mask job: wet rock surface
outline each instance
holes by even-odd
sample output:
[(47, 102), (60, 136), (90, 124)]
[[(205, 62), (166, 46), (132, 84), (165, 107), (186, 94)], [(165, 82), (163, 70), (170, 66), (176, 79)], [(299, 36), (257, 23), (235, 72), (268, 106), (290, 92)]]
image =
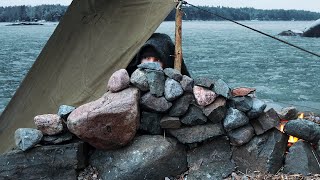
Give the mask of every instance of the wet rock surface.
[(187, 157), (185, 147), (180, 144), (175, 140), (170, 138), (164, 138), (161, 136), (145, 136), (136, 137), (130, 145), (115, 151), (97, 151), (90, 157), (90, 164), (97, 168), (102, 179), (115, 179), (119, 180), (138, 179), (159, 179), (164, 179), (165, 177), (176, 176), (187, 170)]
[(224, 137), (220, 137), (209, 142), (202, 146), (189, 151), (188, 154), (188, 162), (189, 170), (188, 174), (187, 179), (222, 179), (230, 175), (234, 171), (235, 166), (231, 159), (231, 148), (228, 140)]
[(140, 114), (139, 109), (139, 90), (136, 88), (129, 88), (117, 93), (108, 92), (98, 100), (85, 104), (76, 109), (69, 115), (67, 124), (70, 131), (81, 139), (87, 142), (98, 149), (111, 149), (118, 148), (127, 144), (134, 138), (139, 125)]
[(288, 140), (288, 136), (282, 133), (275, 128), (270, 130), (262, 135), (256, 136), (248, 143), (242, 146), (233, 146), (233, 153), (232, 157), (238, 167), (241, 172), (249, 172), (258, 171), (266, 173), (270, 173), (274, 174), (278, 172), (281, 167), (283, 166), (283, 162)]
[(194, 143), (201, 142), (208, 139), (217, 137), (222, 135), (226, 133), (225, 132), (221, 124), (207, 124), (205, 125), (201, 125), (189, 127), (183, 127), (179, 129), (169, 129), (168, 132), (173, 136), (179, 140), (179, 142), (186, 144), (186, 143), (189, 144)]
[(320, 126), (317, 124), (308, 120), (299, 119), (297, 120), (292, 120), (287, 123), (286, 124), (284, 130), (288, 135), (291, 135), (298, 138), (303, 139), (310, 142), (315, 143), (319, 142), (320, 138)]
[(300, 140), (294, 144), (289, 149), (289, 151), (286, 157), (284, 169), (284, 173), (293, 174), (301, 174), (305, 175), (314, 174), (319, 174), (320, 172), (320, 168), (318, 162), (320, 158), (317, 154), (313, 148), (309, 143)]

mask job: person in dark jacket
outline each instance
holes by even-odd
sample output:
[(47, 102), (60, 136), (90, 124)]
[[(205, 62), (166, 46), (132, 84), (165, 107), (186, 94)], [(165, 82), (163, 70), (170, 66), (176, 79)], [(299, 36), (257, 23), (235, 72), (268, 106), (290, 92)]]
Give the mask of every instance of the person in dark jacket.
[[(127, 68), (127, 70), (130, 76), (137, 68), (137, 65), (147, 62), (159, 62), (162, 67), (165, 68), (174, 68), (174, 62), (175, 46), (173, 42), (169, 36), (165, 34), (159, 33), (154, 33), (146, 42), (140, 49), (130, 63)], [(184, 61), (181, 68), (181, 73), (184, 75), (190, 76), (190, 75), (184, 63)]]

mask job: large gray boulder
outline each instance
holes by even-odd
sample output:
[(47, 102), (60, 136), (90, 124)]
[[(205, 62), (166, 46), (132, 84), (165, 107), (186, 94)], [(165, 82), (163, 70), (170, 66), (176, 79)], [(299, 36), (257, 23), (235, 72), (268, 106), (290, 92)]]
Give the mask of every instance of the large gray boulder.
[(139, 100), (140, 94), (138, 88), (129, 88), (116, 93), (107, 92), (104, 96), (97, 100), (83, 105), (78, 108), (71, 113), (68, 118), (67, 125), (70, 131), (76, 135), (81, 139), (87, 142), (98, 149), (109, 149), (118, 148), (127, 144), (133, 139), (139, 126), (140, 113), (139, 110)]
[(62, 180), (60, 179), (68, 180), (72, 180), (77, 179), (77, 171), (86, 167), (87, 157), (87, 146), (82, 142), (75, 143), (63, 145), (45, 146), (37, 147), (25, 152), (18, 150), (12, 151), (7, 153), (0, 156), (0, 179), (39, 179)]
[(262, 135), (256, 136), (248, 143), (242, 146), (234, 146), (233, 153), (232, 157), (238, 167), (241, 172), (248, 172), (259, 171), (263, 173), (269, 173), (276, 174), (283, 165), (284, 156), (285, 154), (288, 140), (288, 136), (282, 133), (275, 128), (270, 130)]
[(225, 178), (231, 174), (234, 170), (235, 166), (231, 159), (232, 154), (229, 142), (225, 137), (220, 137), (222, 138), (215, 139), (197, 148), (193, 149), (188, 152), (188, 163), (189, 169), (187, 178), (188, 180), (203, 179), (221, 179)]
[(310, 143), (299, 140), (299, 141), (292, 145), (290, 148), (285, 160), (284, 173), (293, 174), (302, 174), (306, 176), (306, 175), (313, 174), (319, 174), (320, 172), (320, 168), (318, 162), (320, 158), (319, 157), (313, 148), (310, 144)]
[(285, 124), (284, 132), (295, 137), (314, 143), (317, 143), (320, 139), (320, 126), (312, 121), (299, 119), (297, 120), (292, 120)]
[(145, 135), (145, 136), (136, 137), (131, 144), (121, 149), (109, 151), (95, 151), (90, 158), (90, 164), (97, 168), (99, 172), (99, 176), (103, 179), (113, 180), (127, 180), (156, 179), (164, 179), (165, 177), (176, 176), (187, 170), (187, 159), (185, 147), (172, 138), (165, 138), (161, 136), (149, 136)]
[(249, 124), (249, 120), (247, 116), (242, 112), (236, 109), (230, 108), (227, 110), (227, 114), (223, 122), (223, 125), (226, 131), (230, 131), (234, 129), (236, 129), (247, 124)]
[(258, 135), (262, 134), (271, 129), (278, 126), (280, 122), (280, 119), (277, 113), (274, 109), (269, 109), (268, 111), (264, 113), (256, 119), (250, 121), (252, 126), (254, 127), (255, 131), (256, 134)]
[(222, 123), (215, 124), (211, 124), (207, 123), (209, 124), (195, 126), (191, 127), (185, 127), (178, 129), (169, 129), (168, 132), (173, 136), (178, 139), (181, 143), (188, 144), (200, 142), (207, 140), (211, 138), (215, 138), (217, 137), (225, 134), (225, 132), (221, 124)]
[(30, 128), (20, 128), (15, 131), (15, 143), (18, 148), (24, 151), (25, 151), (33, 147), (40, 142), (43, 136), (42, 132), (38, 130)]

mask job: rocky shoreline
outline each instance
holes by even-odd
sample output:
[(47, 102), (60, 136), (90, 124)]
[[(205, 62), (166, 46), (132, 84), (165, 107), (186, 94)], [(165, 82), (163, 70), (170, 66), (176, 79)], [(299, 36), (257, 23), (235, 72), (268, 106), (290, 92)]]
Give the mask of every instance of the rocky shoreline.
[[(36, 116), (34, 120), (37, 129), (20, 128), (16, 131), (15, 138), (17, 149), (0, 156), (0, 177), (5, 179), (20, 178), (75, 179), (173, 179), (177, 178), (198, 179), (222, 179), (227, 178), (238, 179), (236, 172), (251, 173), (258, 172), (276, 174), (280, 172), (288, 174), (301, 174), (305, 176), (312, 174), (320, 174), (318, 143), (320, 139), (320, 128), (316, 117), (307, 119), (298, 118), (299, 112), (295, 107), (288, 107), (278, 111), (267, 107), (266, 103), (256, 97), (256, 93), (254, 88), (243, 87), (232, 89), (222, 79), (201, 78), (193, 79), (173, 69), (168, 68), (163, 70), (157, 63), (146, 63), (140, 65), (136, 71), (130, 77), (124, 68), (115, 72), (109, 79), (106, 93), (100, 98), (76, 108), (71, 106), (62, 105), (56, 114), (47, 114)], [(299, 141), (288, 146), (289, 135), (297, 137)], [(282, 133), (280, 126), (284, 120), (286, 123)], [(55, 168), (55, 172), (50, 171)]]

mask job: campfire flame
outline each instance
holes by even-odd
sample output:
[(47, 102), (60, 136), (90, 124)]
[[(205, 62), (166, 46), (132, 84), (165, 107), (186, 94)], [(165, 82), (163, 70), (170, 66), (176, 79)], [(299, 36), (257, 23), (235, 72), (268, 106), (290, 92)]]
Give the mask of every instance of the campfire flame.
[[(291, 146), (299, 140), (297, 137), (289, 136), (288, 143), (289, 148)], [(284, 129), (285, 125), (288, 121), (286, 120), (282, 120), (280, 125), (279, 130), (284, 133)], [(301, 113), (298, 117), (298, 119), (303, 119), (304, 117), (304, 113)]]
[(304, 113), (301, 113), (298, 117), (299, 119), (303, 119), (304, 117)]

